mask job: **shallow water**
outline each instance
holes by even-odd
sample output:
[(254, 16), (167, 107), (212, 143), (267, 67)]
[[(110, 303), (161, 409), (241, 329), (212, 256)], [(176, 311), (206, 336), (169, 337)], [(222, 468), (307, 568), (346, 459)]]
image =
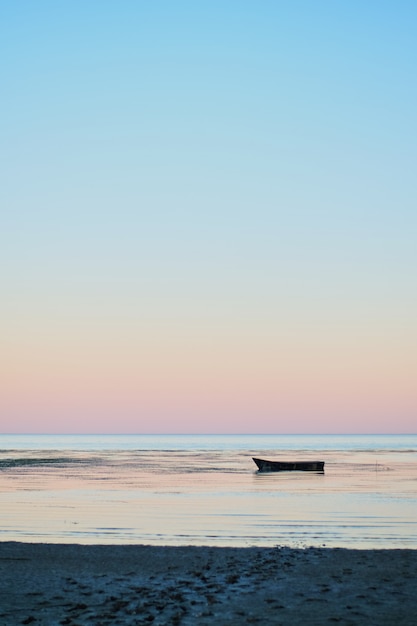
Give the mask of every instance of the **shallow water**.
[[(0, 540), (9, 540), (78, 543), (134, 543), (183, 545), (188, 544), (241, 546), (256, 545), (375, 547), (417, 547), (417, 436), (390, 437), (276, 436), (99, 436), (0, 436)], [(259, 474), (251, 456), (325, 461), (325, 473), (296, 472)]]

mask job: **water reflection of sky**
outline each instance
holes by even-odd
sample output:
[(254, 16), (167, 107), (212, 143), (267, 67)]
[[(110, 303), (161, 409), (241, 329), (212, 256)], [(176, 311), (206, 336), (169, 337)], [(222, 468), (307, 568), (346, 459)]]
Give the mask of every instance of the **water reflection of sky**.
[[(306, 472), (259, 474), (247, 451), (105, 451), (40, 452), (4, 450), (0, 456), (0, 540), (96, 543), (209, 544), (214, 545), (317, 545), (359, 547), (417, 547), (417, 460), (414, 452), (324, 451), (319, 457), (326, 462), (324, 475)], [(317, 458), (316, 452), (302, 452), (304, 460)], [(277, 451), (265, 451), (265, 458), (277, 458)], [(285, 452), (285, 459), (295, 458), (294, 453)]]

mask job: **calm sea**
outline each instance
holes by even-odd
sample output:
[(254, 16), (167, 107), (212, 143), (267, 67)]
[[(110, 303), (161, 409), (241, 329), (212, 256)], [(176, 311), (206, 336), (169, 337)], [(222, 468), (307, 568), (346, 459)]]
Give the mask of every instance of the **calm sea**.
[[(417, 435), (337, 435), (89, 435), (0, 435), (0, 541), (12, 540), (38, 542), (189, 545), (266, 546), (333, 546), (360, 548), (417, 548)], [(251, 456), (275, 459), (325, 460), (325, 474), (305, 472), (258, 474)]]

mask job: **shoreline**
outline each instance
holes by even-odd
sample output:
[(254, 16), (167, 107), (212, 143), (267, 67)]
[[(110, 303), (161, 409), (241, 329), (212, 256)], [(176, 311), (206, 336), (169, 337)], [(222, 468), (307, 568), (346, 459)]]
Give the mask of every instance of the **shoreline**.
[(329, 624), (390, 626), (414, 623), (417, 616), (417, 595), (415, 591), (417, 576), (417, 550), (403, 549), (289, 548), (125, 545), (94, 545), (0, 542), (0, 623), (4, 626), (15, 626), (19, 624), (80, 626), (86, 624), (101, 626), (154, 624), (159, 625), (175, 624), (187, 626), (214, 624), (228, 626), (241, 624), (302, 625)]

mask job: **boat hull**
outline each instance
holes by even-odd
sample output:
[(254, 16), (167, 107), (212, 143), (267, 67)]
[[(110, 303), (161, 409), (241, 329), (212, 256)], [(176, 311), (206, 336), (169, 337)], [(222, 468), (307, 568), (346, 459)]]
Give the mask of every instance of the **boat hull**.
[(260, 472), (269, 472), (292, 471), (303, 471), (324, 472), (324, 461), (273, 461), (256, 458), (253, 457), (253, 460), (257, 466)]

